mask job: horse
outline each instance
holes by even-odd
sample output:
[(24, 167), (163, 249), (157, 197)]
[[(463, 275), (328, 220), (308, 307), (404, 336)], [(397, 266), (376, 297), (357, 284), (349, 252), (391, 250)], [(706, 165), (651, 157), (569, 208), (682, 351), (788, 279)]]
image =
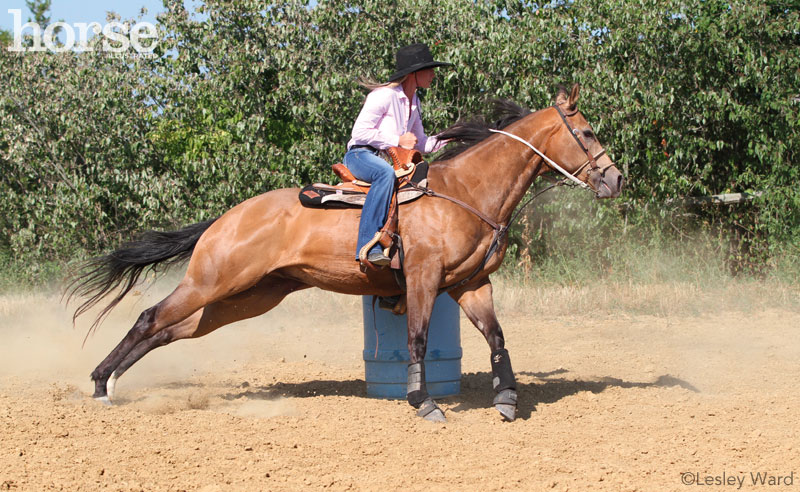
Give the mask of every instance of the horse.
[(494, 133), (487, 123), (458, 123), (441, 134), (441, 138), (459, 141), (429, 166), (427, 187), (451, 199), (424, 196), (401, 207), (399, 229), (404, 247), (405, 290), (389, 269), (360, 268), (354, 254), (360, 210), (305, 208), (298, 200), (299, 189), (277, 189), (246, 200), (217, 218), (170, 232), (150, 231), (106, 255), (87, 260), (74, 275), (67, 291), (70, 297), (89, 297), (75, 312), (73, 320), (113, 292), (117, 292), (95, 320), (87, 335), (97, 328), (103, 317), (132, 289), (143, 272), (189, 260), (185, 276), (167, 297), (142, 312), (126, 335), (90, 375), (95, 385), (93, 397), (110, 406), (116, 381), (137, 361), (154, 349), (182, 339), (201, 337), (227, 324), (266, 313), (293, 292), (312, 287), (351, 295), (405, 296), (409, 355), (407, 401), (422, 419), (444, 421), (444, 413), (426, 391), (424, 362), (430, 318), (436, 295), (446, 290), (485, 338), (490, 348), (495, 406), (507, 422), (515, 419), (517, 404), (516, 383), (504, 337), (493, 306), (491, 275), (502, 265), (509, 237), (497, 232), (510, 222), (513, 212), (537, 177), (559, 166), (572, 178), (588, 185), (597, 198), (618, 198), (625, 181), (577, 107), (580, 87), (576, 84), (569, 93), (561, 86), (552, 106), (533, 112), (512, 104), (498, 125), (504, 133)]

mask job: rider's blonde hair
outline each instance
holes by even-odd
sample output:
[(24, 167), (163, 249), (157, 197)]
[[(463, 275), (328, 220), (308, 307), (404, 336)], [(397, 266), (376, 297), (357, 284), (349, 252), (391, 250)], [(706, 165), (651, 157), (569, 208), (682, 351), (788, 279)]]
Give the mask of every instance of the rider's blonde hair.
[(358, 84), (367, 89), (371, 91), (378, 88), (386, 87), (393, 88), (398, 86), (402, 84), (411, 74), (407, 74), (401, 78), (394, 81), (381, 83), (371, 78), (363, 77), (358, 79)]

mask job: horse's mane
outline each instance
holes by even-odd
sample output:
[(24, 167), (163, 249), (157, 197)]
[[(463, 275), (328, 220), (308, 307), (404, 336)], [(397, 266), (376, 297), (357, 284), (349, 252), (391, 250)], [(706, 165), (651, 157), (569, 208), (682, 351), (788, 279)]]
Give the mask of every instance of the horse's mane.
[(475, 116), (465, 121), (460, 121), (438, 135), (437, 139), (447, 139), (452, 140), (438, 157), (437, 161), (450, 159), (456, 156), (492, 135), (489, 129), (501, 129), (521, 119), (532, 112), (511, 101), (500, 99), (494, 99), (490, 101), (492, 108), (489, 122), (482, 116)]

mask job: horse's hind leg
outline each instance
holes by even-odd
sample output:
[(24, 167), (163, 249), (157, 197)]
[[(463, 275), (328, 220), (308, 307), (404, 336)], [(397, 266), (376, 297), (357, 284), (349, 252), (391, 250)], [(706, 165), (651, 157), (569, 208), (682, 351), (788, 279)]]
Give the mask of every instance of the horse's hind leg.
[(107, 382), (114, 369), (125, 356), (137, 345), (142, 341), (152, 336), (164, 328), (184, 319), (194, 311), (197, 307), (186, 313), (173, 314), (171, 309), (164, 309), (165, 303), (172, 297), (172, 293), (166, 299), (142, 312), (134, 325), (119, 343), (94, 370), (91, 375), (91, 379), (95, 382), (95, 389), (93, 397), (98, 400), (108, 403), (107, 390)]
[(124, 372), (145, 355), (156, 348), (170, 343), (175, 340), (187, 337), (183, 335), (186, 330), (197, 325), (202, 315), (205, 308), (201, 308), (189, 317), (160, 331), (154, 335), (141, 341), (137, 344), (125, 355), (120, 358), (120, 362), (114, 367), (112, 372), (105, 385), (106, 391), (105, 397), (97, 397), (97, 388), (95, 394), (95, 398), (108, 403), (114, 398), (114, 393), (117, 380)]
[(196, 310), (193, 314), (170, 325), (152, 327), (155, 323), (148, 325), (146, 315), (161, 306), (166, 300), (145, 311), (127, 335), (91, 375), (95, 383), (95, 398), (107, 403), (118, 378), (136, 362), (153, 349), (183, 338), (195, 338), (205, 335), (226, 324), (262, 314), (274, 308), (288, 293), (308, 287), (296, 281), (267, 277), (249, 289)]
[(494, 404), (497, 409), (506, 420), (513, 421), (516, 416), (517, 402), (516, 383), (508, 352), (505, 348), (503, 333), (495, 314), (492, 296), (492, 285), (487, 277), (474, 284), (470, 284), (460, 289), (454, 290), (450, 294), (460, 305), (468, 317), (484, 336), (491, 349), (491, 363), (493, 379), (493, 386), (496, 393)]

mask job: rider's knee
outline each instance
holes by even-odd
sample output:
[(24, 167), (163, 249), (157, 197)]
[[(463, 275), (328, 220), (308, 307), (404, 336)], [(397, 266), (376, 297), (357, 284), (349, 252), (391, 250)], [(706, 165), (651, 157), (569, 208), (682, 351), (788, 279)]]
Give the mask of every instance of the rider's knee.
[(375, 181), (390, 182), (391, 184), (395, 178), (395, 174), (393, 168), (390, 166), (386, 166), (381, 168)]

